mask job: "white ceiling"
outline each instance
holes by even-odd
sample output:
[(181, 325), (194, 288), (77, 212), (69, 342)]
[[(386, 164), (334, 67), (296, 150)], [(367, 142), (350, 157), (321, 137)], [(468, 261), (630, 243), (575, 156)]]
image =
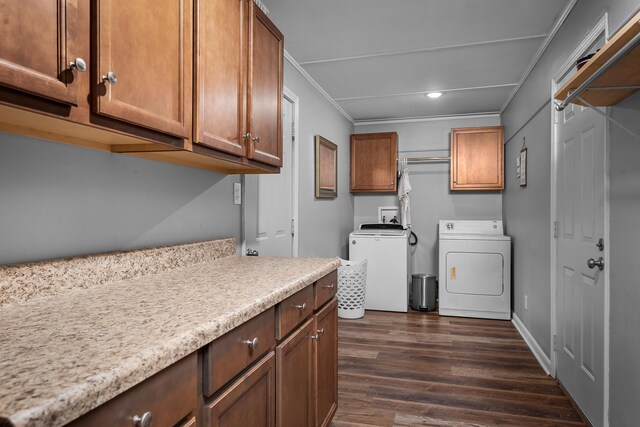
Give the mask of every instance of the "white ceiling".
[[(498, 113), (516, 89), (558, 18), (570, 0), (262, 0), (269, 10), (269, 15), (285, 36), (285, 49), (346, 113), (357, 122), (363, 121), (472, 114)], [(424, 93), (437, 90), (446, 93), (435, 101), (426, 97)]]

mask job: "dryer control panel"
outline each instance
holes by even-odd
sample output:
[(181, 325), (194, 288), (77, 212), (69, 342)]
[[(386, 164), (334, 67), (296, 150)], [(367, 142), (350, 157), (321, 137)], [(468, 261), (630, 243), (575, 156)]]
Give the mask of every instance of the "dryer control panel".
[(504, 235), (503, 223), (502, 220), (439, 220), (439, 234), (469, 234), (492, 235)]

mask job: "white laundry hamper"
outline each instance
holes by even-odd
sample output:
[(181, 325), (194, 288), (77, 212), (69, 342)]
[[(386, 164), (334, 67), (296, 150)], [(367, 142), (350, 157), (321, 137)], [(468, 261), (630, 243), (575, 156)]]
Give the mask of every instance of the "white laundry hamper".
[(338, 317), (346, 319), (355, 319), (363, 317), (365, 313), (365, 300), (367, 269), (367, 260), (359, 261), (351, 261), (340, 259), (341, 265), (338, 269), (338, 289), (337, 293), (338, 303)]

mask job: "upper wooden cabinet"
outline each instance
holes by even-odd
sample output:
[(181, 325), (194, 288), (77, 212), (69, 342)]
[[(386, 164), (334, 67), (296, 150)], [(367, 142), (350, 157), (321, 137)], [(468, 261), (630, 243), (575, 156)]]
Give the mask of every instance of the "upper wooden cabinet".
[(282, 34), (253, 1), (249, 0), (250, 20), (250, 33), (249, 40), (250, 48), (248, 102), (247, 106), (248, 114), (248, 125), (250, 136), (248, 158), (275, 166), (282, 166), (282, 115), (281, 111), (282, 95), (283, 67), (284, 38)]
[(385, 133), (355, 134), (351, 135), (351, 161), (350, 188), (351, 192), (395, 192), (397, 188), (397, 161), (398, 139), (397, 132)]
[(191, 137), (192, 25), (192, 0), (99, 0), (96, 6), (95, 35), (96, 39), (95, 65), (92, 78), (97, 86), (93, 92), (96, 100), (96, 112), (158, 131), (185, 138)]
[(247, 0), (196, 0), (196, 58), (196, 70), (195, 95), (196, 99), (194, 143), (200, 144), (238, 156), (246, 156), (246, 144), (244, 136), (246, 127), (245, 111), (246, 97), (247, 38), (248, 4)]
[[(36, 95), (73, 105), (77, 104), (78, 85), (75, 76), (78, 70), (70, 66), (79, 54), (76, 50), (77, 40), (77, 0), (0, 0), (0, 79), (1, 84)], [(83, 69), (81, 60), (88, 63), (89, 57), (80, 60), (78, 68)]]
[(450, 186), (451, 191), (468, 190), (502, 190), (504, 186), (504, 140), (502, 127), (483, 127), (479, 128), (467, 128), (451, 129), (451, 163)]
[(196, 114), (194, 142), (227, 153), (278, 167), (282, 166), (282, 132), (281, 111), (284, 40), (282, 35), (261, 10), (251, 0), (197, 0), (196, 16)]
[(283, 36), (252, 0), (88, 0), (0, 0), (0, 131), (32, 136), (65, 143), (227, 173), (277, 173), (282, 164), (282, 118)]

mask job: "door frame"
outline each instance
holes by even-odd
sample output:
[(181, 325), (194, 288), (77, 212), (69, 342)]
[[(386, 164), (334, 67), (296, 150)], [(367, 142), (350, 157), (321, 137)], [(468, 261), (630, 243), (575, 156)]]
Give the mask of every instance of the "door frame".
[(285, 86), (283, 86), (283, 97), (293, 104), (293, 137), (291, 143), (292, 179), (292, 185), (291, 189), (292, 193), (292, 214), (293, 226), (292, 257), (298, 257), (299, 243), (299, 202), (299, 151), (298, 147), (299, 131), (299, 99), (297, 95)]
[[(550, 282), (551, 286), (550, 301), (550, 344), (551, 376), (557, 379), (557, 349), (554, 349), (554, 337), (558, 335), (557, 272), (558, 240), (555, 234), (558, 211), (557, 189), (559, 173), (559, 150), (557, 114), (554, 103), (554, 95), (560, 86), (559, 82), (573, 69), (577, 60), (585, 54), (588, 48), (600, 38), (604, 36), (606, 42), (609, 38), (608, 14), (606, 11), (599, 21), (589, 32), (573, 52), (554, 74), (551, 83), (551, 175), (550, 192), (551, 196), (550, 205)], [(603, 377), (603, 423), (604, 427), (609, 427), (609, 350), (610, 328), (610, 268), (605, 268), (603, 276), (604, 298)], [(604, 118), (604, 148), (605, 152), (604, 202), (604, 234), (605, 250), (603, 254), (605, 260), (609, 261), (610, 237), (610, 183), (609, 176), (610, 142), (609, 121)]]
[[(292, 207), (291, 213), (294, 224), (293, 230), (294, 234), (292, 241), (292, 257), (298, 257), (299, 249), (299, 222), (298, 218), (299, 212), (298, 202), (299, 174), (299, 151), (297, 142), (299, 138), (299, 97), (292, 91), (283, 85), (283, 98), (293, 104), (293, 141), (290, 142), (292, 147), (291, 153), (292, 169), (292, 184), (291, 189), (292, 195), (291, 199)], [(246, 240), (246, 226), (245, 228), (246, 214), (245, 174), (243, 174), (240, 181), (242, 185), (241, 198), (241, 214), (240, 225), (241, 247), (240, 245), (241, 256), (246, 256), (247, 247)], [(282, 141), (283, 145), (286, 142)]]

